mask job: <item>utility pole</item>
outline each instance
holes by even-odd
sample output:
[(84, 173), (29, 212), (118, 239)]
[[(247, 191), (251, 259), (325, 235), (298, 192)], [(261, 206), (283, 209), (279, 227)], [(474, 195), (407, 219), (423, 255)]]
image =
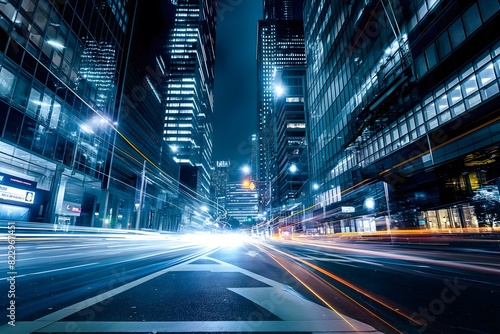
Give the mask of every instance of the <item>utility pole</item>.
[(146, 164), (146, 160), (144, 160), (142, 173), (141, 174), (141, 184), (140, 188), (139, 207), (137, 212), (136, 221), (136, 225), (135, 229), (139, 231), (141, 215), (143, 203), (143, 196), (145, 180)]

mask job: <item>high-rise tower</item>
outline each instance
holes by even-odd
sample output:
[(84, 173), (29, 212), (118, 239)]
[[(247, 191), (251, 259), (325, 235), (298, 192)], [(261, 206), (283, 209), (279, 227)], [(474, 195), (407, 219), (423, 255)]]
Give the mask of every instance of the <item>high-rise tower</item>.
[(175, 22), (166, 46), (170, 59), (170, 70), (166, 87), (166, 96), (164, 130), (164, 139), (167, 143), (174, 156), (174, 160), (181, 166), (180, 176), (181, 182), (196, 192), (198, 196), (208, 198), (210, 191), (210, 179), (212, 148), (212, 123), (215, 53), (215, 38), (216, 0), (178, 0), (175, 16)]
[(257, 64), (258, 81), (257, 102), (259, 125), (259, 176), (261, 183), (268, 186), (262, 187), (261, 196), (261, 202), (265, 205), (271, 192), (266, 188), (270, 187), (277, 170), (275, 162), (275, 141), (273, 109), (275, 94), (275, 78), (276, 72), (284, 68), (305, 66), (304, 36), (303, 31), (302, 0), (264, 0), (263, 9), (263, 15), (264, 19), (259, 21), (258, 29)]

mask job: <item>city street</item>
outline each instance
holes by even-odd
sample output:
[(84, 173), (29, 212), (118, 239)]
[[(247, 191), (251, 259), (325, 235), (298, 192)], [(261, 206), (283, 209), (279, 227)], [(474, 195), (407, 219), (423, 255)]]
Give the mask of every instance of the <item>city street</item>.
[[(197, 235), (129, 234), (105, 235), (53, 234), (25, 237), (20, 232), (16, 241), (15, 282), (3, 262), (1, 286), (3, 311), (1, 333), (160, 333), (169, 332), (306, 332), (323, 333), (348, 332), (375, 333), (494, 333), (500, 325), (498, 299), (500, 289), (497, 278), (500, 271), (496, 252), (461, 249), (436, 250), (433, 246), (408, 247), (392, 244), (301, 241), (243, 239), (236, 235)], [(9, 311), (8, 292), (14, 289), (15, 313)], [(9, 313), (14, 314), (15, 326), (9, 325)]]

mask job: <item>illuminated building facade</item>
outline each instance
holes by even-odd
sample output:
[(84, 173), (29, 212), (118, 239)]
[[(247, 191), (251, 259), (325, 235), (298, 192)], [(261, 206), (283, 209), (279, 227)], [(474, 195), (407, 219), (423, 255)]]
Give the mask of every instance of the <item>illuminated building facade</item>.
[(166, 47), (169, 58), (170, 70), (166, 87), (166, 95), (164, 129), (164, 138), (174, 156), (174, 160), (181, 166), (180, 176), (181, 182), (197, 193), (198, 198), (208, 198), (210, 194), (210, 180), (212, 149), (212, 126), (215, 50), (215, 34), (216, 0), (178, 0), (175, 16), (175, 21)]
[(308, 165), (304, 93), (305, 85), (305, 67), (287, 67), (280, 71), (277, 71), (275, 77), (276, 88), (274, 111), (276, 129), (275, 133), (274, 144), (276, 155), (276, 166), (277, 170), (276, 179), (272, 184), (273, 207), (289, 207), (301, 202), (309, 194), (306, 190), (308, 177)]
[[(127, 33), (131, 25), (130, 15), (133, 11), (133, 2), (120, 0), (96, 1), (57, 1), (37, 0), (0, 2), (0, 161), (2, 182), (7, 182), (0, 201), (0, 219), (20, 220), (93, 226), (105, 225), (105, 219), (115, 129), (119, 111), (117, 107), (126, 56)], [(17, 198), (21, 194), (27, 193), (23, 200), (12, 200), (11, 194)]]
[(229, 176), (231, 165), (230, 161), (218, 160), (220, 161), (215, 161), (211, 179), (211, 197), (212, 203), (216, 204), (217, 209), (216, 209), (218, 213), (224, 212), (226, 200), (227, 185), (229, 178)]
[(246, 222), (251, 222), (258, 216), (258, 193), (256, 189), (250, 189), (240, 181), (228, 182), (227, 185), (226, 202), (225, 206), (228, 220), (234, 219), (238, 220), (242, 225)]
[(456, 1), (431, 0), (369, 1), (338, 1), (306, 0), (304, 4), (305, 33), (307, 61), (307, 110), (310, 122), (311, 181), (317, 183), (319, 187), (314, 194), (318, 208), (316, 216), (323, 232), (366, 231), (391, 228), (446, 228), (475, 227), (481, 223), (474, 212), (475, 198), (484, 190), (497, 191), (499, 165), (497, 161), (500, 126), (498, 118), (500, 64), (498, 27), (500, 7), (498, 1), (480, 0)]
[[(259, 166), (258, 175), (262, 185), (268, 185), (270, 181), (276, 174), (274, 139), (274, 121), (273, 112), (275, 93), (275, 72), (290, 66), (305, 66), (304, 38), (302, 14), (302, 0), (264, 0), (263, 9), (264, 13), (263, 18), (258, 24), (257, 67), (258, 78), (257, 101), (259, 128), (258, 140), (259, 146)], [(269, 193), (268, 187), (261, 187), (261, 203), (269, 202)]]

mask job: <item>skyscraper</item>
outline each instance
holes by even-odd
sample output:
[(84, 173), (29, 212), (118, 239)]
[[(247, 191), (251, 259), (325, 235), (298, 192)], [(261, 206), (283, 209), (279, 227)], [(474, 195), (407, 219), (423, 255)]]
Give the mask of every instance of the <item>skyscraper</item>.
[(1, 1), (0, 6), (0, 116), (0, 161), (1, 169), (0, 182), (6, 187), (0, 201), (0, 217), (4, 219), (41, 221), (59, 224), (100, 225), (105, 223), (109, 176), (112, 163), (112, 151), (120, 97), (120, 92), (125, 66), (128, 37), (134, 5), (133, 1), (112, 0), (106, 1), (60, 1), (32, 0), (28, 1)]
[(305, 57), (302, 12), (302, 0), (265, 0), (263, 5), (264, 19), (259, 21), (258, 28), (257, 63), (258, 82), (257, 101), (259, 127), (259, 169), (258, 173), (261, 183), (268, 186), (261, 188), (261, 202), (265, 204), (269, 199), (270, 192), (269, 187), (273, 177), (277, 175), (277, 169), (275, 161), (275, 155), (274, 121), (273, 112), (275, 93), (275, 75), (277, 71), (287, 67), (305, 66)]
[(397, 227), (412, 228), (449, 228), (478, 226), (476, 198), (481, 192), (496, 189), (499, 177), (497, 160), (499, 136), (498, 105), (500, 96), (498, 92), (500, 36), (497, 31), (500, 9), (498, 1), (480, 0), (454, 1), (334, 1), (306, 0), (304, 9), (307, 68), (307, 106), (310, 122), (311, 181), (317, 184), (316, 204), (323, 207), (315, 217), (328, 229), (336, 231), (362, 231)]
[(181, 169), (180, 174), (181, 182), (196, 192), (199, 198), (208, 198), (210, 194), (210, 180), (212, 149), (212, 131), (213, 97), (215, 54), (215, 34), (216, 0), (178, 0), (175, 16), (175, 22), (166, 47), (169, 58), (169, 66), (170, 70), (166, 87), (166, 96), (164, 130), (164, 138)]

